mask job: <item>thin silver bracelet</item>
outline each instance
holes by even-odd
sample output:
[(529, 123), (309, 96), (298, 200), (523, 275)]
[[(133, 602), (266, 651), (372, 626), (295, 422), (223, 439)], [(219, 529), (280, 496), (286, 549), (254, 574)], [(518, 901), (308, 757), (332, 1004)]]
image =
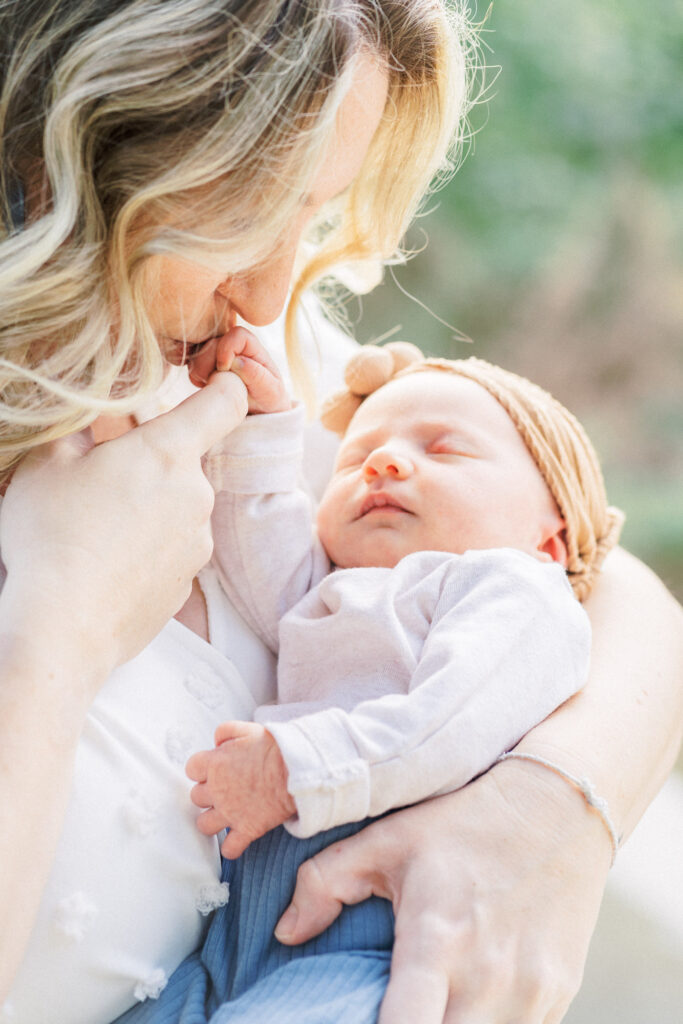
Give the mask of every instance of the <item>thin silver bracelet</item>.
[(579, 778), (557, 764), (537, 755), (522, 752), (510, 751), (499, 756), (495, 763), (512, 759), (521, 760), (539, 764), (551, 770), (570, 783), (579, 791), (588, 805), (597, 812), (608, 833), (612, 848), (612, 866), (614, 863), (621, 841), (611, 817), (607, 800), (597, 795), (593, 784), (587, 777)]

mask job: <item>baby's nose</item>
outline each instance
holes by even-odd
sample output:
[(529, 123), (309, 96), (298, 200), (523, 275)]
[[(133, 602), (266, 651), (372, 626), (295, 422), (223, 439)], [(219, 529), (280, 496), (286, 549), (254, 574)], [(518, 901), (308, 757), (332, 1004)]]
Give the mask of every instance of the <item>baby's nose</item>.
[(400, 479), (406, 479), (413, 471), (413, 464), (407, 456), (396, 450), (392, 450), (387, 447), (383, 447), (372, 452), (368, 455), (363, 466), (363, 474), (365, 481), (369, 482), (379, 477), (386, 477)]

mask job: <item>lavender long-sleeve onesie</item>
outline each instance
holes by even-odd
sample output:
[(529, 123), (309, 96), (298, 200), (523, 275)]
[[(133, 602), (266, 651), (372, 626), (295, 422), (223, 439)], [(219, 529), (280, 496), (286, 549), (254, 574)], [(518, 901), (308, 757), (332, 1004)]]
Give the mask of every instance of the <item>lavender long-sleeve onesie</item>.
[(250, 417), (207, 457), (206, 469), (217, 493), (213, 521), (215, 547), (213, 561), (226, 592), (245, 619), (278, 656), (278, 703), (258, 708), (255, 717), (274, 734), (289, 770), (288, 787), (298, 810), (287, 829), (301, 837), (458, 788), (489, 767), (499, 754), (513, 746), (524, 734), (586, 683), (591, 634), (587, 616), (573, 595), (563, 568), (512, 549), (474, 550), (461, 555), (426, 550), (405, 556), (394, 568), (333, 569), (314, 532), (312, 501), (298, 484), (303, 416), (297, 407), (288, 412)]

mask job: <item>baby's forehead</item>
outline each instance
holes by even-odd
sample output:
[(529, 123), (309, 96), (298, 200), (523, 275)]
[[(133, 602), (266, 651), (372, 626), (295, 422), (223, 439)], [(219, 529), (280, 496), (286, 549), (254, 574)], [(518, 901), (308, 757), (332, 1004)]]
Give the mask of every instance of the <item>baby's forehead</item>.
[(425, 424), (463, 427), (467, 425), (487, 425), (514, 426), (502, 406), (484, 387), (474, 381), (456, 374), (435, 369), (409, 372), (392, 380), (367, 397), (354, 416), (347, 432), (347, 436), (389, 424), (400, 422), (407, 429), (418, 429)]

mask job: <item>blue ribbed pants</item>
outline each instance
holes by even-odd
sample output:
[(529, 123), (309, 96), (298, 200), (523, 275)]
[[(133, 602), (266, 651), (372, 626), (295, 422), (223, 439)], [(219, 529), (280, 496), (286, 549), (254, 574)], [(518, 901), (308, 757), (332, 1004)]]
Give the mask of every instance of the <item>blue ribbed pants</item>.
[(177, 967), (159, 998), (141, 1003), (119, 1018), (116, 1024), (375, 1024), (388, 979), (393, 938), (393, 913), (389, 902), (375, 897), (343, 910), (339, 918), (321, 935), (297, 947), (282, 946), (273, 936), (274, 927), (291, 898), (299, 865), (326, 846), (359, 830), (367, 822), (336, 828), (306, 840), (296, 839), (279, 827), (251, 845), (237, 861), (223, 863), (223, 880), (230, 884), (230, 902), (214, 913), (203, 947)]

